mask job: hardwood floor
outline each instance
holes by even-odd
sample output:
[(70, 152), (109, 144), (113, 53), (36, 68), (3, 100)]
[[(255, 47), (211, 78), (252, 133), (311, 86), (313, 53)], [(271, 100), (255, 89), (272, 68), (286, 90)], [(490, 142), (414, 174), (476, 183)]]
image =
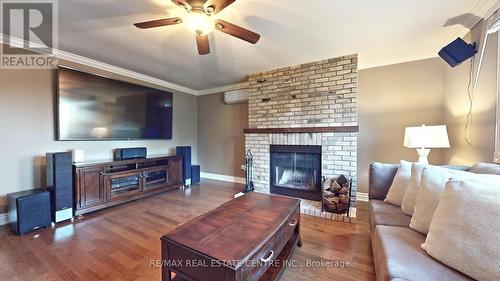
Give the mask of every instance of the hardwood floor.
[[(12, 234), (6, 225), (0, 228), (0, 280), (161, 280), (161, 268), (154, 265), (160, 257), (160, 237), (177, 226), (228, 201), (242, 189), (242, 185), (206, 180), (200, 185), (184, 190), (179, 190), (150, 197), (119, 206), (85, 215), (82, 219), (60, 224), (52, 229), (43, 229), (20, 237)], [(324, 280), (375, 280), (366, 205), (362, 203), (358, 207), (358, 224), (348, 224), (302, 215), (302, 234), (303, 246), (296, 249), (292, 257), (296, 261), (282, 274), (281, 281)]]

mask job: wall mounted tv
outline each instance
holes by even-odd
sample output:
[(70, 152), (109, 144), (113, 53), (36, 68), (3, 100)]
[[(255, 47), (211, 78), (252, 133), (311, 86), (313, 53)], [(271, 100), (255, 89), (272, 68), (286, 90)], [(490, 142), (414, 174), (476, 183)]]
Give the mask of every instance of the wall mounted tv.
[(57, 75), (56, 117), (57, 121), (56, 140), (124, 140), (147, 139), (172, 139), (173, 99), (172, 93), (82, 72), (59, 66)]

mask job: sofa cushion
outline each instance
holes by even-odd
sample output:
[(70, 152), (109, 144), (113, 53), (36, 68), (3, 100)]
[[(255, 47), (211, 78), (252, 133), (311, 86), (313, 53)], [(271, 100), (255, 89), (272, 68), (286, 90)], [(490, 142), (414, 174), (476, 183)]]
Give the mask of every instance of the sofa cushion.
[(411, 217), (403, 213), (400, 207), (386, 203), (381, 200), (370, 200), (369, 203), (370, 225), (371, 230), (372, 234), (376, 225), (384, 225), (405, 227), (409, 227)]
[(423, 170), (415, 204), (414, 212), (410, 224), (410, 228), (421, 233), (427, 235), (431, 221), (435, 210), (439, 202), (440, 195), (444, 190), (447, 181), (452, 177), (465, 177), (473, 174), (465, 171), (461, 171), (450, 169), (434, 166), (427, 166)]
[(411, 176), (412, 163), (407, 161), (401, 160), (400, 163), (399, 169), (398, 169), (391, 186), (384, 201), (385, 202), (398, 206), (401, 206), (402, 201), (410, 182)]
[(430, 227), (429, 233), (422, 247), (432, 256), (446, 264), (478, 280), (491, 281), (500, 280), (500, 221), (498, 217), (500, 213), (500, 176), (494, 175), (489, 180), (485, 180), (486, 176), (482, 175), (483, 181), (463, 180), (450, 180), (441, 196)]
[(408, 228), (391, 226), (377, 225), (374, 231), (372, 244), (375, 268), (378, 281), (399, 279), (406, 280), (457, 280), (474, 280), (467, 276), (443, 264), (429, 256), (420, 246), (425, 241), (425, 236)]
[[(414, 212), (410, 224), (410, 228), (423, 234), (427, 235), (435, 211), (440, 201), (440, 197), (445, 188), (446, 185), (450, 178), (461, 179), (468, 179), (475, 182), (488, 184), (491, 183), (500, 182), (500, 176), (496, 175), (478, 174), (432, 166), (428, 166), (422, 171), (421, 181), (417, 197)], [(464, 203), (469, 207), (470, 203)], [(467, 201), (469, 200), (464, 200), (462, 204)]]
[(394, 177), (399, 167), (399, 164), (386, 164), (375, 162), (370, 164), (369, 173), (369, 199), (379, 199), (383, 200), (386, 196), (389, 189), (393, 182)]
[(411, 173), (411, 177), (410, 184), (406, 191), (402, 201), (401, 208), (404, 213), (411, 216), (413, 215), (415, 205), (418, 192), (420, 185), (421, 177), (423, 170), (427, 165), (418, 163), (413, 163)]

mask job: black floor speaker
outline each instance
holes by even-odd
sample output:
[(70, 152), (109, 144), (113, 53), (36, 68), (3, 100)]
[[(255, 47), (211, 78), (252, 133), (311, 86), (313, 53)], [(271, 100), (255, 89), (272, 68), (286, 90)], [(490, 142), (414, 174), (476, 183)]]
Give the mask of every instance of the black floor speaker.
[(183, 163), (182, 162), (183, 171), (183, 175), (184, 185), (191, 185), (191, 147), (189, 146), (177, 146), (176, 149), (176, 155), (182, 157)]
[(57, 153), (47, 153), (47, 188), (50, 193), (51, 201), (51, 211), (52, 219), (55, 223), (70, 219), (73, 217), (73, 188), (72, 165), (72, 154), (69, 152), (61, 152)]

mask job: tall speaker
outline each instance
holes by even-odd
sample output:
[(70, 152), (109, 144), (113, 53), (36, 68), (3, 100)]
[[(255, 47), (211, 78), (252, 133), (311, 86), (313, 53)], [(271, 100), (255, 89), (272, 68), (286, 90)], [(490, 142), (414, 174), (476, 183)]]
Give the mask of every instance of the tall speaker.
[(191, 185), (191, 147), (189, 146), (177, 146), (176, 149), (176, 155), (182, 157), (183, 163), (183, 177), (184, 185)]
[(47, 159), (47, 188), (50, 193), (51, 201), (51, 211), (52, 219), (55, 223), (70, 219), (73, 217), (73, 189), (72, 166), (72, 154), (69, 152), (61, 152), (57, 153), (47, 153), (46, 157)]

